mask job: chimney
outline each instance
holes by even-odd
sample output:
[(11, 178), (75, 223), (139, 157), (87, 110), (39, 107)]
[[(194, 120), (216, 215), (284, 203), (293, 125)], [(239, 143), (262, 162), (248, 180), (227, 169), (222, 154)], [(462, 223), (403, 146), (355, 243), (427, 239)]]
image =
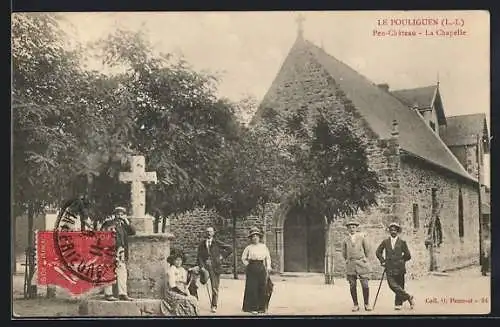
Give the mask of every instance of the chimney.
[(376, 85), (381, 89), (387, 92), (389, 92), (389, 85), (387, 83), (384, 83)]

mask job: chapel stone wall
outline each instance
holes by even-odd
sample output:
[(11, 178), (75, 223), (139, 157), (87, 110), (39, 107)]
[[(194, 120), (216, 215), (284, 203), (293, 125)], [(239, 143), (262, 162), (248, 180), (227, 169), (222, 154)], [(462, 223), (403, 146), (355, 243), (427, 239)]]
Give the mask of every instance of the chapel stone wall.
[[(402, 166), (402, 193), (404, 206), (403, 211), (403, 236), (408, 242), (413, 259), (407, 265), (410, 276), (418, 277), (430, 271), (430, 253), (425, 244), (432, 215), (432, 188), (436, 188), (436, 197), (438, 208), (442, 206), (439, 212), (442, 234), (442, 244), (436, 249), (437, 271), (444, 271), (459, 268), (478, 263), (479, 257), (479, 224), (478, 193), (474, 186), (469, 183), (461, 182), (454, 177), (436, 173), (435, 171), (405, 160)], [(460, 188), (462, 192), (463, 206), (464, 236), (459, 238), (459, 192)], [(418, 218), (414, 217), (414, 205), (418, 206)]]

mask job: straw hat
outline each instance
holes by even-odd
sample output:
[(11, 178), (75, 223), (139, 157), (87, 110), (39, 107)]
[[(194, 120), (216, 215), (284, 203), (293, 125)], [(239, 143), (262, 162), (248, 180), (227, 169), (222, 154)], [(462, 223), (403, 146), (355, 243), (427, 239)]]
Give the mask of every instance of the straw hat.
[(394, 227), (398, 229), (398, 231), (401, 231), (401, 227), (397, 222), (393, 222), (389, 224), (388, 228), (391, 229), (389, 228)]
[(348, 220), (345, 224), (345, 226), (353, 225), (358, 226), (359, 226), (359, 222), (358, 221), (354, 219), (352, 219)]
[(262, 237), (263, 234), (262, 233), (258, 227), (254, 227), (250, 229), (248, 236), (248, 238), (252, 237), (254, 235), (258, 235)]
[(124, 207), (119, 206), (117, 207), (113, 210), (113, 214), (114, 212), (115, 214), (121, 212), (125, 214), (126, 214), (127, 211), (126, 210)]

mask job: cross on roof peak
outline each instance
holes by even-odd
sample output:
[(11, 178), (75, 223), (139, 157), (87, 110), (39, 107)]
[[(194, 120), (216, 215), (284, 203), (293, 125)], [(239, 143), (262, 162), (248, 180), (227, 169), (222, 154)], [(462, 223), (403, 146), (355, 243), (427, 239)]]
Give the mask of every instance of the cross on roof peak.
[(303, 14), (301, 13), (299, 13), (296, 18), (297, 26), (298, 30), (298, 34), (301, 38), (303, 35), (303, 24), (305, 20), (305, 18)]

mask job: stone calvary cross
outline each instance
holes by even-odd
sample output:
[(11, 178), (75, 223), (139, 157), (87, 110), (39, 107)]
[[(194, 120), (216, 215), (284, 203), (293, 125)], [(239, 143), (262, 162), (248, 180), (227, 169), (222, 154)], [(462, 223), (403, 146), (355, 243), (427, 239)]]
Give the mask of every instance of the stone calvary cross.
[(131, 167), (131, 172), (120, 172), (119, 179), (122, 182), (131, 183), (131, 204), (132, 208), (131, 217), (131, 222), (139, 232), (147, 232), (145, 223), (146, 217), (146, 213), (145, 208), (146, 204), (145, 183), (150, 182), (157, 183), (157, 177), (156, 172), (145, 172), (145, 160), (144, 156), (131, 156), (129, 160)]

